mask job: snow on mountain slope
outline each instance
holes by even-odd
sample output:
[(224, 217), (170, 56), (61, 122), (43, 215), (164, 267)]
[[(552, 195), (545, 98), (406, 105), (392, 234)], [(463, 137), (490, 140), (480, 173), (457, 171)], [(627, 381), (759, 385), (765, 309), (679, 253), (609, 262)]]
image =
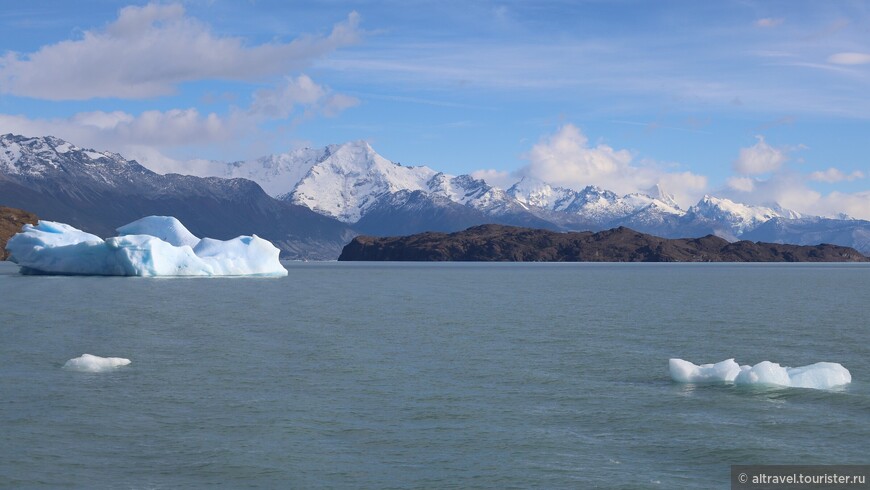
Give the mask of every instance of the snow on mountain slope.
[(97, 180), (109, 185), (118, 186), (129, 180), (125, 175), (130, 172), (137, 174), (151, 173), (134, 161), (129, 161), (117, 154), (84, 149), (52, 136), (30, 138), (11, 134), (0, 135), (0, 173), (20, 179), (35, 181), (43, 181), (60, 176), (68, 177), (81, 174), (86, 174)]
[(226, 164), (222, 169), (213, 176), (229, 178), (245, 178), (256, 182), (270, 195), (274, 197), (290, 192), (296, 185), (311, 169), (314, 165), (328, 156), (329, 147), (315, 149), (311, 148), (303, 148), (284, 153), (270, 155), (250, 161), (239, 161)]
[(380, 156), (365, 141), (328, 146), (323, 158), (317, 161), (294, 187), (280, 198), (308, 207), (317, 212), (331, 216), (347, 223), (354, 223), (383, 195), (405, 190), (411, 191), (427, 190), (427, 182), (437, 173), (426, 167), (406, 167), (392, 162)]
[(422, 191), (433, 198), (444, 199), (492, 214), (502, 214), (522, 208), (502, 190), (492, 187), (485, 182), (466, 175), (454, 176), (435, 171), (425, 166), (407, 167), (390, 161), (375, 152), (364, 140), (316, 149), (307, 148), (252, 160), (228, 164), (218, 173), (223, 177), (239, 177), (254, 180), (270, 195), (299, 204), (347, 223), (355, 223), (379, 202), (396, 193)]
[(364, 140), (316, 149), (307, 148), (247, 161), (227, 164), (219, 176), (248, 178), (259, 183), (268, 194), (303, 206), (346, 223), (355, 223), (377, 206), (380, 214), (385, 216), (381, 201), (397, 204), (403, 200), (390, 200), (398, 192), (424, 192), (417, 200), (427, 197), (440, 202), (445, 199), (483, 213), (496, 219), (508, 215), (531, 214), (539, 218), (559, 220), (559, 212), (572, 215), (562, 220), (603, 225), (633, 216), (642, 222), (656, 223), (684, 214), (671, 197), (658, 188), (651, 190), (657, 197), (637, 193), (622, 197), (592, 185), (580, 191), (558, 187), (530, 178), (524, 178), (506, 191), (492, 186), (468, 175), (453, 176), (424, 167), (407, 167), (390, 161), (380, 155)]
[(734, 236), (739, 236), (774, 218), (781, 218), (796, 219), (802, 217), (799, 213), (777, 206), (773, 207), (755, 206), (737, 203), (728, 199), (714, 197), (707, 195), (689, 209), (687, 214), (690, 218), (726, 226)]
[(680, 207), (676, 201), (674, 195), (667, 192), (663, 189), (661, 185), (657, 184), (644, 191), (644, 194), (657, 200), (671, 208), (678, 209), (679, 211)]
[(520, 181), (516, 183), (507, 190), (507, 194), (526, 206), (531, 206), (556, 211), (563, 211), (577, 198), (577, 192), (573, 190), (560, 187), (553, 187), (542, 181), (529, 177), (523, 177)]
[(658, 198), (645, 194), (635, 193), (620, 197), (610, 191), (594, 186), (588, 186), (579, 191), (558, 187), (553, 187), (546, 183), (532, 178), (525, 177), (508, 189), (507, 194), (530, 209), (539, 208), (550, 211), (566, 213), (580, 217), (584, 221), (603, 225), (637, 215), (644, 211), (654, 222), (663, 219), (654, 215), (666, 215), (670, 217), (679, 217), (685, 214), (671, 197), (656, 187), (656, 192), (663, 198)]
[(433, 196), (441, 197), (485, 213), (491, 216), (502, 216), (508, 214), (525, 213), (528, 209), (502, 189), (491, 186), (481, 179), (476, 179), (467, 174), (454, 177), (439, 172), (427, 184), (429, 193)]

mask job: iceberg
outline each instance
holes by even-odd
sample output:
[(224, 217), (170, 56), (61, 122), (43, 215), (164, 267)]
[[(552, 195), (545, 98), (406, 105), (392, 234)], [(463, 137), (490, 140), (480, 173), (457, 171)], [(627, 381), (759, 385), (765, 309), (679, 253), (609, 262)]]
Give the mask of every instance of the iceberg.
[(242, 236), (225, 241), (208, 238), (199, 239), (190, 232), (174, 217), (150, 216), (118, 228), (121, 235), (104, 239), (62, 223), (41, 220), (35, 225), (25, 225), (21, 231), (8, 240), (6, 248), (10, 255), (9, 260), (18, 264), (22, 273), (47, 274), (123, 276), (287, 276), (287, 271), (279, 262), (279, 251), (272, 243), (256, 236)]
[(64, 365), (62, 369), (84, 372), (103, 372), (112, 370), (118, 367), (129, 365), (131, 361), (125, 358), (111, 357), (107, 358), (96, 356), (89, 354), (83, 354), (82, 356), (68, 360)]
[(763, 361), (753, 366), (746, 365), (740, 366), (732, 358), (715, 364), (696, 365), (681, 359), (673, 358), (668, 361), (671, 378), (675, 381), (683, 383), (732, 383), (736, 385), (755, 385), (820, 389), (830, 389), (851, 383), (851, 373), (839, 363), (822, 362), (795, 368), (785, 367), (770, 361)]

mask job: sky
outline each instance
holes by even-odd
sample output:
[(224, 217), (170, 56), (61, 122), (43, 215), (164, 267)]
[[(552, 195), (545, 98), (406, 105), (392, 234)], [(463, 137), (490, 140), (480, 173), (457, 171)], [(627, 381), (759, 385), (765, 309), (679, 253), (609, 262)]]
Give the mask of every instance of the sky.
[(303, 147), (367, 140), (381, 156), (406, 165), (423, 165), (452, 174), (468, 173), (504, 188), (524, 176), (575, 189), (594, 184), (624, 194), (660, 185), (686, 207), (708, 194), (751, 204), (776, 204), (805, 213), (870, 219), (870, 1), (634, 1), (630, 0), (516, 1), (324, 1), (308, 2), (220, 0), (167, 2), (37, 1), (4, 3), (0, 13), (0, 133), (58, 136), (82, 147), (118, 152), (160, 172), (184, 172), (200, 160), (246, 160)]

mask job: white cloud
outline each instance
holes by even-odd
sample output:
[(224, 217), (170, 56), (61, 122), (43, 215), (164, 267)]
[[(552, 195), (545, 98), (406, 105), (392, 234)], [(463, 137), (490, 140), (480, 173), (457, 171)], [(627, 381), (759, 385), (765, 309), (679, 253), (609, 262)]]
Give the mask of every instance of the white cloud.
[[(741, 203), (757, 205), (769, 205), (776, 203), (785, 208), (806, 214), (830, 217), (836, 217), (842, 213), (857, 218), (870, 220), (870, 190), (853, 193), (834, 192), (823, 194), (811, 188), (809, 184), (813, 174), (805, 175), (784, 168), (765, 179), (753, 179), (745, 177), (736, 177), (728, 181), (728, 187), (714, 193)], [(742, 179), (746, 179), (751, 185), (741, 186)]]
[(767, 28), (771, 27), (775, 27), (782, 24), (785, 21), (781, 18), (763, 18), (756, 20), (755, 25), (758, 27)]
[(737, 172), (741, 174), (761, 174), (771, 172), (780, 168), (788, 159), (785, 149), (772, 147), (766, 143), (763, 136), (758, 135), (756, 144), (750, 147), (741, 149), (738, 158), (734, 163), (734, 167)]
[(102, 111), (94, 111), (90, 112), (77, 113), (71, 118), (71, 122), (83, 126), (96, 128), (102, 130), (108, 130), (123, 124), (128, 124), (133, 122), (135, 118), (131, 114), (121, 111), (106, 112)]
[(357, 106), (361, 102), (358, 98), (342, 94), (331, 94), (326, 98), (321, 107), (322, 114), (327, 117), (333, 117), (347, 109)]
[(118, 111), (109, 113), (96, 111), (76, 114), (69, 118), (45, 119), (31, 119), (24, 116), (0, 114), (0, 125), (8, 131), (29, 136), (54, 135), (78, 145), (123, 153), (123, 149), (132, 145), (149, 145), (159, 149), (175, 146), (203, 144), (226, 141), (241, 127), (233, 116), (223, 118), (213, 113), (204, 115), (192, 108), (163, 111), (146, 111), (136, 116)]
[(833, 183), (845, 181), (852, 181), (865, 178), (865, 174), (863, 172), (856, 170), (848, 174), (836, 168), (831, 167), (823, 171), (817, 171), (810, 174), (809, 177), (811, 180), (830, 183)]
[(596, 185), (621, 194), (641, 192), (657, 184), (661, 185), (666, 191), (673, 193), (680, 204), (690, 204), (708, 186), (706, 177), (688, 172), (670, 172), (654, 162), (635, 162), (632, 154), (627, 150), (616, 150), (606, 144), (590, 145), (585, 135), (575, 125), (565, 124), (554, 134), (539, 141), (524, 157), (530, 162), (516, 173), (521, 176), (526, 175), (554, 185), (577, 189), (590, 185)]
[(285, 84), (256, 92), (248, 109), (231, 109), (227, 115), (212, 113), (203, 114), (195, 108), (146, 111), (136, 115), (121, 111), (94, 111), (77, 113), (67, 118), (43, 119), (32, 119), (22, 115), (0, 114), (0, 126), (6, 131), (29, 136), (53, 135), (69, 141), (76, 145), (117, 152), (128, 158), (136, 159), (153, 170), (182, 172), (181, 161), (168, 156), (174, 149), (183, 148), (197, 150), (198, 154), (213, 153), (215, 145), (225, 148), (239, 145), (249, 136), (263, 137), (269, 136), (258, 130), (260, 124), (270, 120), (286, 119), (298, 113), (297, 120), (321, 115), (329, 117), (357, 104), (358, 100), (352, 97), (334, 93), (327, 87), (317, 84), (304, 74), (296, 78), (288, 78)]
[(178, 4), (165, 5), (152, 3), (142, 7), (132, 6), (121, 9), (117, 20), (100, 31), (85, 31), (81, 39), (59, 42), (29, 54), (9, 53), (0, 58), (0, 93), (54, 100), (79, 100), (95, 98), (142, 98), (172, 94), (177, 84), (187, 81), (207, 79), (236, 80), (255, 80), (303, 68), (312, 61), (341, 47), (357, 42), (361, 34), (358, 28), (359, 16), (353, 11), (344, 22), (336, 24), (328, 36), (303, 36), (289, 42), (274, 42), (250, 46), (241, 38), (216, 36), (207, 25), (185, 15), (184, 8)]
[(749, 177), (732, 177), (727, 180), (727, 184), (729, 188), (739, 191), (744, 192), (751, 192), (754, 188), (755, 180)]
[(341, 94), (334, 94), (326, 87), (317, 84), (310, 78), (304, 74), (294, 78), (287, 78), (284, 85), (271, 89), (263, 89), (255, 92), (249, 113), (258, 116), (264, 116), (274, 119), (286, 119), (300, 106), (305, 107), (305, 116), (312, 116), (318, 113), (328, 116), (333, 116), (348, 108), (360, 104), (357, 98)]
[(854, 218), (870, 220), (870, 191), (864, 191), (853, 193), (843, 193), (835, 191), (821, 198), (816, 205), (820, 213), (827, 216), (836, 216), (842, 212)]
[(846, 52), (834, 54), (828, 57), (828, 62), (833, 64), (846, 65), (861, 65), (870, 63), (870, 54), (866, 53)]
[(768, 178), (762, 179), (743, 177), (736, 177), (728, 180), (728, 187), (715, 194), (740, 202), (753, 205), (767, 205), (778, 204), (782, 207), (804, 213), (814, 214), (818, 200), (823, 196), (821, 194), (807, 187), (805, 177), (795, 172), (784, 170), (774, 174)]
[(676, 173), (663, 173), (659, 174), (657, 183), (667, 192), (670, 193), (679, 204), (684, 207), (695, 204), (708, 187), (708, 180), (706, 176), (696, 174), (687, 171)]
[(476, 179), (481, 179), (487, 182), (489, 185), (503, 189), (507, 189), (520, 179), (512, 172), (496, 170), (497, 169), (484, 169), (471, 172), (470, 175)]
[(566, 124), (559, 129), (557, 133), (544, 139), (535, 145), (526, 156), (530, 163), (526, 173), (552, 184), (567, 186), (603, 184), (597, 181), (602, 177), (618, 176), (628, 168), (632, 160), (632, 154), (626, 150), (616, 150), (603, 144), (593, 147), (588, 146), (588, 140), (578, 128), (570, 124)]

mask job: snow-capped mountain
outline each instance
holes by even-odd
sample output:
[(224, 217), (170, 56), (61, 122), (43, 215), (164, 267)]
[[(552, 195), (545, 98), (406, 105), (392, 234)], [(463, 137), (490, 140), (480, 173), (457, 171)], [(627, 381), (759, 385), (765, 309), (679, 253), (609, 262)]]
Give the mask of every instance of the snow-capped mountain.
[(221, 173), (221, 177), (241, 177), (253, 180), (262, 186), (264, 190), (274, 197), (292, 202), (347, 223), (355, 223), (382, 196), (403, 190), (412, 191), (428, 189), (427, 182), (439, 173), (426, 167), (406, 167), (389, 161), (377, 154), (366, 141), (356, 141), (317, 149), (305, 148), (248, 161), (228, 163)]
[(522, 204), (534, 214), (554, 220), (568, 227), (582, 226), (602, 228), (624, 225), (630, 221), (636, 226), (660, 226), (665, 223), (682, 217), (685, 213), (672, 198), (657, 187), (653, 190), (661, 197), (656, 197), (646, 194), (634, 193), (622, 196), (596, 186), (588, 186), (579, 191), (560, 187), (554, 187), (544, 182), (526, 176), (507, 190), (507, 194)]
[[(0, 173), (10, 180), (28, 183), (33, 186), (43, 186), (59, 179), (68, 181), (72, 185), (82, 177), (87, 177), (81, 184), (87, 182), (116, 188), (153, 173), (134, 161), (129, 161), (117, 154), (80, 148), (66, 141), (50, 136), (39, 138), (27, 138), (10, 134), (0, 135)], [(62, 191), (69, 193), (76, 193), (76, 187), (67, 185)]]
[(407, 167), (396, 164), (378, 155), (368, 143), (360, 141), (341, 145), (328, 146), (322, 157), (313, 163), (305, 174), (291, 189), (279, 197), (348, 223), (357, 222), (380, 197), (403, 190), (414, 191), (426, 189), (426, 184), (437, 172), (425, 167)]
[(691, 220), (703, 223), (708, 223), (718, 232), (729, 235), (735, 238), (774, 218), (798, 219), (803, 216), (799, 213), (776, 206), (772, 207), (752, 206), (734, 202), (728, 199), (712, 197), (706, 194), (697, 204), (689, 208), (686, 216)]
[[(503, 216), (526, 211), (502, 190), (491, 186), (485, 182), (467, 175), (455, 176), (436, 171), (424, 166), (410, 167), (389, 161), (380, 155), (364, 140), (316, 149), (306, 148), (249, 161), (226, 164), (217, 174), (224, 177), (239, 177), (253, 179), (274, 197), (307, 207), (318, 213), (332, 217), (349, 224), (356, 223), (374, 208), (384, 211), (383, 203), (396, 203), (406, 199), (408, 193), (422, 192), (414, 201), (428, 197), (437, 208), (438, 203), (450, 202), (465, 206), (473, 215), (475, 211), (494, 216)], [(461, 212), (461, 208), (455, 208), (454, 212)]]

